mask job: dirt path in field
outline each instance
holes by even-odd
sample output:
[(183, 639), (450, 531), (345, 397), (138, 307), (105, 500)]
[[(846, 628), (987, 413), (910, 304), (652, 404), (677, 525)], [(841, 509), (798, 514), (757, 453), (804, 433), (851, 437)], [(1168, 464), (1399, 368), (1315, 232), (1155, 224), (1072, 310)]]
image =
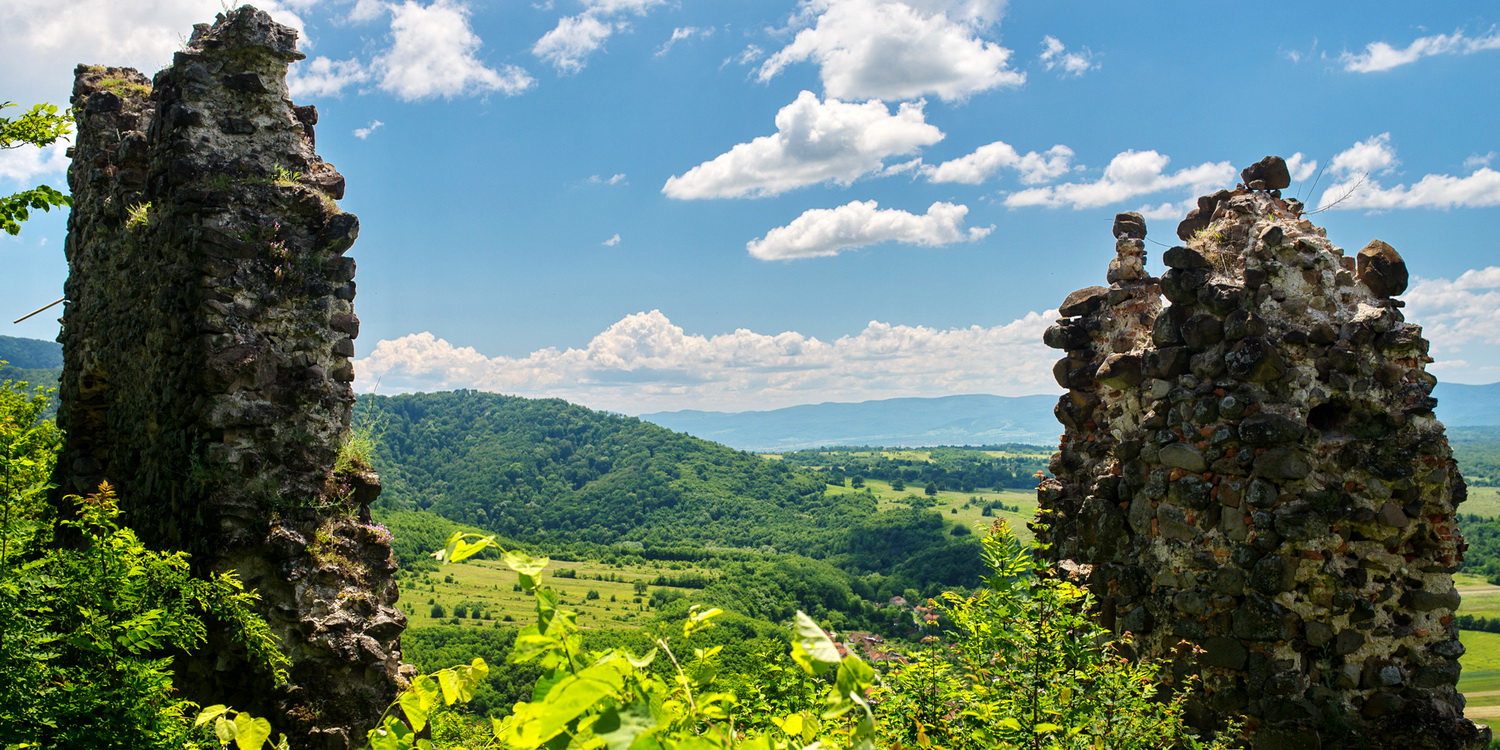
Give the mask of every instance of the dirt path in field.
[(1493, 719), (1500, 718), (1500, 704), (1493, 706), (1489, 706), (1469, 707), (1465, 709), (1464, 715), (1467, 719), (1478, 721), (1486, 719)]

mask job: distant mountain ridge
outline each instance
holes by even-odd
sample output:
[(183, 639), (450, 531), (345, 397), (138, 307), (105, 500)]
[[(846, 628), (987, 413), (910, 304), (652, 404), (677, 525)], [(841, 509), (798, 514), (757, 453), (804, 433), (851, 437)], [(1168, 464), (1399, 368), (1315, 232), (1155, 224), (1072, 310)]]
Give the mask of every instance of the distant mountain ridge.
[(1049, 395), (1010, 397), (987, 395), (959, 395), (933, 398), (902, 398), (850, 403), (831, 402), (788, 407), (774, 410), (731, 413), (688, 410), (639, 415), (642, 420), (744, 450), (773, 451), (844, 445), (919, 446), (1011, 443), (1054, 444), (1062, 431), (1052, 413), (1058, 397)]
[[(931, 398), (901, 398), (850, 403), (830, 402), (763, 411), (715, 412), (691, 410), (642, 414), (639, 419), (742, 450), (777, 451), (844, 445), (900, 446), (981, 445), (1003, 443), (1055, 444), (1062, 430), (1051, 412), (1058, 396), (1046, 395), (1007, 397), (977, 394)], [(1449, 427), (1500, 426), (1500, 383), (1481, 385), (1439, 383), (1433, 394), (1440, 400), (1436, 415)]]

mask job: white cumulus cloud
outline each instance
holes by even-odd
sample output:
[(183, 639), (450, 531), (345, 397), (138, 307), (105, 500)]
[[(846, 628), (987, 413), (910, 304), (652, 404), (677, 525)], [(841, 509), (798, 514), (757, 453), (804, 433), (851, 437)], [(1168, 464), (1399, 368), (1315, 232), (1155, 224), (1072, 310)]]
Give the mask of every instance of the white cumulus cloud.
[(1344, 210), (1385, 210), (1419, 208), (1474, 208), (1500, 205), (1500, 172), (1485, 166), (1477, 166), (1467, 175), (1429, 174), (1412, 183), (1386, 187), (1378, 176), (1391, 172), (1400, 163), (1387, 132), (1356, 143), (1330, 160), (1330, 168), (1337, 181), (1325, 190), (1319, 201), (1320, 207)]
[[(0, 150), (0, 180), (9, 180), (29, 188), (36, 179), (54, 176), (60, 179), (64, 177), (70, 163), (66, 152), (71, 143), (60, 141), (44, 148), (26, 147)], [(64, 185), (54, 185), (57, 189), (66, 190)]]
[(1416, 279), (1404, 297), (1408, 320), (1421, 324), (1432, 346), (1432, 354), (1446, 371), (1461, 378), (1484, 379), (1500, 369), (1500, 267), (1492, 266), (1481, 269), (1470, 269), (1454, 279)]
[(1007, 65), (1012, 51), (980, 36), (998, 21), (999, 2), (926, 0), (803, 0), (801, 17), (809, 25), (761, 65), (757, 78), (766, 82), (794, 63), (815, 62), (827, 96), (840, 99), (912, 99), (931, 94), (946, 100), (961, 100), (981, 91), (1022, 84), (1026, 76)]
[(535, 82), (524, 70), (514, 65), (504, 65), (497, 69), (485, 65), (476, 55), (483, 43), (469, 23), (467, 6), (452, 0), (437, 0), (428, 6), (409, 0), (401, 4), (391, 6), (392, 47), (373, 61), (380, 74), (379, 87), (406, 101), (497, 91), (506, 95), (518, 94), (532, 86)]
[[(46, 101), (64, 106), (70, 96), (73, 66), (82, 63), (136, 67), (148, 77), (169, 63), (196, 23), (210, 22), (226, 7), (218, 0), (157, 0), (141, 3), (112, 0), (71, 0), (61, 3), (50, 0), (5, 0), (0, 7), (0, 76), (7, 83), (3, 99), (28, 105)], [(302, 31), (304, 24), (292, 6), (283, 2), (260, 0), (255, 6), (270, 13), (276, 21)]]
[(762, 238), (746, 243), (750, 255), (763, 260), (784, 260), (835, 255), (843, 251), (885, 242), (895, 242), (928, 247), (982, 239), (994, 228), (963, 228), (968, 207), (944, 202), (933, 203), (925, 214), (914, 214), (897, 209), (879, 209), (876, 200), (854, 202), (832, 209), (810, 209), (786, 226), (772, 229)]
[(616, 233), (613, 236), (601, 243), (603, 246), (610, 247), (616, 246), (620, 244), (622, 240), (620, 234)]
[(1318, 161), (1309, 158), (1300, 152), (1296, 152), (1285, 160), (1291, 179), (1294, 183), (1303, 181), (1309, 178), (1317, 171)]
[(1364, 73), (1383, 71), (1415, 62), (1423, 57), (1456, 54), (1465, 55), (1483, 51), (1500, 49), (1500, 30), (1492, 26), (1488, 31), (1476, 37), (1470, 37), (1462, 29), (1450, 34), (1441, 34), (1417, 38), (1403, 48), (1397, 48), (1385, 42), (1375, 42), (1368, 44), (1362, 53), (1343, 52), (1339, 58), (1346, 71)]
[(944, 138), (941, 130), (925, 121), (922, 102), (902, 104), (893, 115), (882, 101), (850, 103), (832, 99), (820, 101), (814, 93), (803, 91), (794, 102), (781, 109), (776, 116), (777, 133), (734, 146), (730, 151), (668, 179), (661, 191), (669, 197), (681, 199), (771, 196), (801, 187), (824, 182), (847, 184), (864, 175), (881, 169), (887, 157), (909, 154)]
[(1212, 188), (1233, 184), (1239, 172), (1227, 162), (1203, 163), (1167, 174), (1168, 157), (1153, 150), (1141, 151), (1128, 150), (1113, 157), (1098, 180), (1037, 187), (1012, 193), (1005, 198), (1005, 205), (1015, 207), (1025, 206), (1070, 207), (1077, 209), (1094, 208), (1170, 189), (1184, 189), (1196, 195)]
[[(586, 66), (588, 58), (602, 47), (614, 33), (629, 30), (629, 23), (616, 17), (627, 14), (644, 15), (651, 9), (662, 4), (666, 0), (586, 0), (584, 13), (560, 18), (557, 25), (541, 37), (532, 47), (532, 53), (553, 66), (559, 73), (570, 74), (579, 72)], [(675, 33), (670, 43), (678, 41), (679, 37)]]
[(287, 83), (293, 98), (334, 96), (340, 94), (348, 86), (369, 81), (374, 74), (367, 65), (357, 59), (335, 60), (324, 57), (313, 57), (294, 64), (289, 68)]
[(382, 392), (468, 388), (537, 397), (557, 397), (598, 408), (630, 413), (693, 408), (724, 409), (766, 409), (805, 403), (976, 393), (1021, 395), (1056, 391), (1049, 369), (1055, 354), (1041, 344), (1041, 334), (1056, 316), (1055, 311), (1033, 312), (1003, 325), (945, 329), (871, 322), (861, 331), (828, 342), (793, 331), (766, 334), (743, 329), (711, 336), (687, 332), (656, 310), (627, 315), (581, 348), (544, 349), (519, 357), (487, 357), (472, 348), (456, 346), (427, 331), (377, 343), (369, 356), (355, 363), (363, 384), (379, 381)]
[(1044, 153), (1030, 152), (1022, 155), (1012, 146), (1000, 140), (980, 147), (971, 154), (936, 165), (924, 167), (922, 172), (931, 182), (949, 182), (969, 184), (979, 184), (989, 179), (1004, 168), (1019, 171), (1021, 183), (1036, 184), (1050, 181), (1069, 172), (1074, 152), (1066, 146), (1056, 145)]
[(1048, 35), (1042, 40), (1043, 51), (1038, 57), (1047, 71), (1057, 70), (1061, 75), (1080, 76), (1089, 70), (1099, 68), (1098, 64), (1093, 62), (1091, 51), (1086, 48), (1081, 51), (1069, 52), (1066, 47), (1058, 38)]

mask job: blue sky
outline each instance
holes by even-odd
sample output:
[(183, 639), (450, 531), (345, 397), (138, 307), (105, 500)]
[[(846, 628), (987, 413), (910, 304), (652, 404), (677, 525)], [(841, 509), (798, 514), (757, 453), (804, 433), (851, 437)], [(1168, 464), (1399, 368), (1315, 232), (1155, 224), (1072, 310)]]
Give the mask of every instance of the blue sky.
[[(745, 410), (824, 401), (978, 393), (1010, 395), (1055, 392), (1040, 335), (1068, 291), (1103, 282), (1114, 212), (1143, 210), (1153, 239), (1171, 245), (1188, 200), (1238, 181), (1238, 170), (1270, 153), (1289, 158), (1298, 178), (1287, 192), (1314, 206), (1344, 200), (1312, 218), (1350, 252), (1379, 237), (1404, 254), (1416, 279), (1406, 297), (1408, 318), (1427, 327), (1440, 379), (1470, 383), (1500, 381), (1500, 14), (1493, 2), (1306, 3), (1297, 5), (971, 0), (550, 0), (546, 2), (280, 0), (260, 6), (302, 31), (307, 60), (292, 66), (293, 98), (319, 106), (318, 151), (349, 178), (344, 208), (359, 215), (359, 390), (385, 393), (467, 387), (565, 399), (629, 414), (683, 408)], [(76, 62), (162, 67), (193, 25), (220, 11), (219, 1), (11, 0), (0, 8), (1, 100), (62, 102)], [(0, 299), (10, 320), (61, 295), (63, 219), (53, 214), (0, 241)], [(63, 183), (61, 151), (0, 152), (0, 194), (38, 182)], [(4, 333), (52, 339), (56, 317), (47, 313)]]

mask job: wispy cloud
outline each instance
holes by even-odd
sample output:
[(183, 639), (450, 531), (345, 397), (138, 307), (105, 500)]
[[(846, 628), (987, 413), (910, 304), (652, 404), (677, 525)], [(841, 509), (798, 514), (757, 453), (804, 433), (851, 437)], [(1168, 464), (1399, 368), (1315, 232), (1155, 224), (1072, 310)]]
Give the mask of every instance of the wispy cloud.
[(726, 153), (667, 180), (661, 192), (672, 198), (683, 199), (771, 196), (801, 187), (824, 182), (847, 184), (864, 175), (880, 170), (888, 157), (909, 154), (944, 138), (940, 129), (926, 122), (922, 102), (902, 104), (893, 115), (882, 101), (850, 103), (832, 99), (821, 102), (815, 94), (804, 90), (794, 102), (781, 109), (776, 116), (777, 133), (736, 145)]
[(1008, 67), (1012, 51), (980, 36), (998, 22), (1001, 3), (996, 0), (804, 0), (798, 19), (808, 26), (797, 33), (792, 42), (771, 56), (757, 71), (760, 81), (768, 81), (795, 63), (810, 62), (817, 64), (826, 95), (833, 98), (903, 100), (933, 94), (945, 100), (961, 100), (981, 91), (1023, 84), (1026, 75)]
[(1469, 36), (1462, 30), (1457, 30), (1451, 34), (1442, 34), (1417, 38), (1403, 48), (1397, 48), (1385, 42), (1375, 42), (1368, 44), (1362, 53), (1343, 52), (1339, 59), (1346, 71), (1362, 73), (1380, 72), (1415, 62), (1424, 57), (1443, 55), (1465, 55), (1483, 51), (1500, 49), (1500, 30), (1493, 26), (1482, 34), (1474, 37)]
[(374, 120), (366, 127), (355, 129), (353, 135), (362, 140), (366, 139), (376, 130), (384, 126), (383, 122), (378, 120)]
[(1088, 71), (1099, 67), (1098, 63), (1093, 62), (1093, 52), (1086, 48), (1080, 51), (1069, 52), (1066, 47), (1058, 38), (1048, 35), (1042, 42), (1043, 50), (1038, 59), (1049, 72), (1055, 70), (1064, 75), (1077, 77)]
[(655, 310), (626, 316), (596, 336), (584, 348), (543, 349), (521, 357), (488, 357), (471, 348), (456, 346), (427, 331), (377, 343), (369, 356), (355, 363), (362, 384), (379, 380), (382, 392), (470, 388), (539, 397), (558, 397), (595, 407), (629, 413), (691, 408), (764, 409), (806, 403), (974, 393), (1021, 395), (1056, 391), (1049, 372), (1053, 353), (1041, 344), (1042, 333), (1056, 316), (1055, 311), (1033, 312), (1003, 325), (944, 329), (873, 322), (857, 333), (825, 341), (793, 331), (765, 334), (743, 329), (717, 335), (689, 333)]
[(994, 228), (964, 228), (964, 220), (969, 207), (945, 202), (932, 203), (926, 214), (914, 214), (898, 209), (879, 209), (876, 200), (854, 202), (832, 209), (810, 209), (786, 226), (774, 228), (763, 238), (746, 243), (751, 256), (764, 260), (784, 260), (829, 256), (848, 250), (886, 242), (891, 242), (928, 247), (978, 240), (988, 235)]
[(591, 175), (586, 181), (591, 184), (614, 185), (623, 184), (628, 176), (623, 173), (617, 173), (607, 177), (603, 177), (599, 175)]
[(561, 74), (574, 74), (586, 67), (589, 57), (603, 47), (606, 41), (616, 33), (629, 30), (629, 23), (618, 17), (630, 14), (640, 16), (663, 4), (666, 0), (586, 0), (584, 13), (560, 18), (556, 26), (541, 37), (532, 47), (532, 53), (551, 65)]
[(621, 236), (617, 233), (616, 233), (608, 239), (601, 243), (603, 246), (612, 247), (619, 245), (622, 241)]
[(660, 57), (666, 55), (678, 42), (696, 37), (711, 37), (715, 30), (711, 27), (679, 27), (674, 29), (670, 38), (655, 52), (653, 56)]

